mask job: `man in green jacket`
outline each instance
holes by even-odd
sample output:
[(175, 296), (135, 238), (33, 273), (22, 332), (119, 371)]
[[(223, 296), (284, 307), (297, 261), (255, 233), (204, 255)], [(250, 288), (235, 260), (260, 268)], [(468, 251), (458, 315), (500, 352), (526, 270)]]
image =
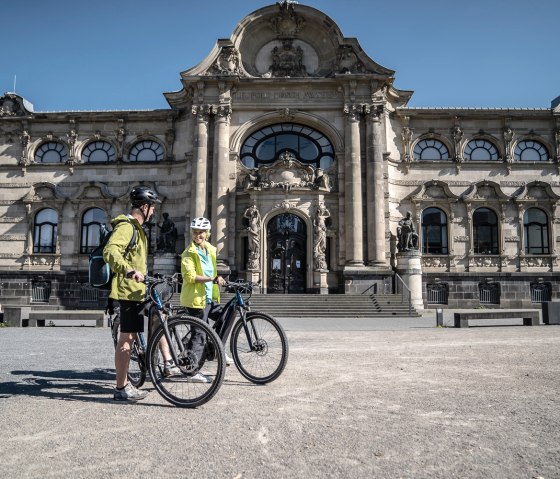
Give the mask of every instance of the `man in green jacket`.
[[(135, 401), (145, 398), (148, 393), (137, 389), (131, 384), (127, 380), (131, 349), (137, 333), (144, 330), (143, 312), (146, 289), (144, 281), (147, 270), (147, 239), (142, 227), (153, 215), (156, 204), (161, 203), (156, 193), (148, 187), (142, 185), (133, 188), (130, 193), (131, 210), (129, 215), (119, 215), (111, 221), (113, 232), (103, 252), (103, 257), (110, 267), (114, 274), (112, 281), (109, 297), (119, 302), (120, 308), (120, 332), (115, 352), (116, 386), (113, 399), (124, 401)], [(132, 239), (135, 228), (137, 241), (129, 250), (128, 247)]]

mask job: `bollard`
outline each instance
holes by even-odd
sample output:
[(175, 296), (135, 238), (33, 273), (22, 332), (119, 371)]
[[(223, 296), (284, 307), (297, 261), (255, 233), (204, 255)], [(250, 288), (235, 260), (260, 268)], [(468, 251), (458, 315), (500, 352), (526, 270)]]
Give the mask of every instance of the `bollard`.
[(436, 311), (436, 326), (439, 327), (443, 327), (443, 309), (441, 308), (437, 308)]

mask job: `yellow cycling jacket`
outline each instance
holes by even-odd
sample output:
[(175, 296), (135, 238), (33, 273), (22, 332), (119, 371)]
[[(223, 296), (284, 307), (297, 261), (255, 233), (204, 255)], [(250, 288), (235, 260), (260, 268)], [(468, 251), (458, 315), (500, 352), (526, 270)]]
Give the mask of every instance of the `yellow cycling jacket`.
[[(112, 281), (109, 297), (118, 300), (143, 301), (145, 296), (146, 288), (145, 283), (138, 283), (132, 279), (127, 279), (125, 276), (127, 271), (132, 269), (146, 274), (147, 268), (147, 239), (141, 226), (137, 220), (127, 215), (119, 215), (111, 221), (113, 232), (103, 252), (103, 258), (109, 265), (114, 274)], [(123, 255), (133, 236), (133, 228), (136, 228), (137, 234), (137, 240), (136, 245), (131, 248), (124, 258)]]
[[(195, 245), (192, 241), (188, 248), (182, 253), (181, 268), (183, 283), (180, 298), (180, 304), (187, 307), (201, 309), (205, 307), (206, 299), (205, 283), (196, 283), (195, 278), (197, 275), (202, 276), (202, 265)], [(208, 243), (206, 243), (207, 250), (211, 258), (214, 269), (214, 275), (217, 275), (216, 252), (216, 248)], [(220, 298), (218, 285), (214, 284), (212, 290), (212, 301), (219, 302)]]

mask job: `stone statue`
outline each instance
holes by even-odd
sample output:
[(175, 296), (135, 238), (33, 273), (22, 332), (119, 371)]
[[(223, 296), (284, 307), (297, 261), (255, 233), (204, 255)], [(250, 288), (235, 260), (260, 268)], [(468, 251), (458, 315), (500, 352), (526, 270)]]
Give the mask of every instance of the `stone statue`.
[(400, 252), (414, 250), (418, 250), (418, 235), (415, 228), (411, 213), (412, 212), (408, 211), (405, 217), (399, 221), (397, 229), (397, 239), (398, 241), (397, 246)]
[(316, 270), (327, 270), (327, 265), (325, 253), (326, 251), (326, 237), (327, 239), (326, 230), (327, 230), (326, 223), (326, 219), (330, 217), (330, 213), (322, 202), (317, 208), (316, 218), (314, 220), (314, 232), (315, 236), (314, 239), (314, 265)]
[(254, 203), (245, 211), (244, 216), (248, 221), (248, 228), (247, 226), (248, 236), (249, 258), (247, 268), (250, 270), (254, 270), (259, 269), (260, 253), (260, 238), (261, 218), (257, 207)]
[(166, 252), (175, 253), (176, 244), (177, 236), (177, 230), (175, 225), (173, 221), (169, 217), (169, 213), (165, 212), (163, 215), (163, 221), (161, 225), (157, 224), (160, 229), (160, 234), (158, 238), (157, 245), (158, 251)]

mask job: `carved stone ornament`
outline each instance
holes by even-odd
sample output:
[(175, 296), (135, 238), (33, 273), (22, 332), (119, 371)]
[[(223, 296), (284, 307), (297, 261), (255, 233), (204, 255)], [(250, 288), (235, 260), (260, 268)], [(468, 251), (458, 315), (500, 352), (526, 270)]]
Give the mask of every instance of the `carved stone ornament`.
[(352, 46), (346, 45), (341, 45), (337, 53), (337, 57), (335, 62), (334, 71), (337, 73), (347, 74), (362, 73), (366, 73), (367, 70), (362, 62), (358, 58)]
[(240, 75), (242, 72), (240, 68), (240, 55), (238, 50), (232, 46), (223, 47), (218, 57), (211, 67), (205, 72), (205, 75)]
[(306, 165), (298, 161), (292, 153), (288, 152), (283, 152), (277, 161), (272, 164), (253, 169), (242, 178), (245, 190), (258, 189), (256, 190), (281, 188), (286, 191), (294, 189), (316, 189), (330, 191), (331, 187), (330, 176), (321, 169)]
[(280, 12), (270, 20), (270, 25), (278, 36), (293, 36), (302, 30), (305, 25), (305, 20), (302, 16), (295, 14), (294, 2), (284, 0), (284, 1), (278, 3)]
[(27, 116), (33, 113), (33, 106), (28, 102), (18, 95), (13, 93), (6, 93), (4, 96), (0, 97), (0, 117), (10, 117)]
[(304, 77), (308, 76), (303, 60), (304, 53), (302, 48), (299, 46), (294, 46), (293, 39), (287, 38), (282, 40), (282, 47), (276, 46), (271, 50), (272, 62), (266, 75), (266, 76), (277, 77)]

